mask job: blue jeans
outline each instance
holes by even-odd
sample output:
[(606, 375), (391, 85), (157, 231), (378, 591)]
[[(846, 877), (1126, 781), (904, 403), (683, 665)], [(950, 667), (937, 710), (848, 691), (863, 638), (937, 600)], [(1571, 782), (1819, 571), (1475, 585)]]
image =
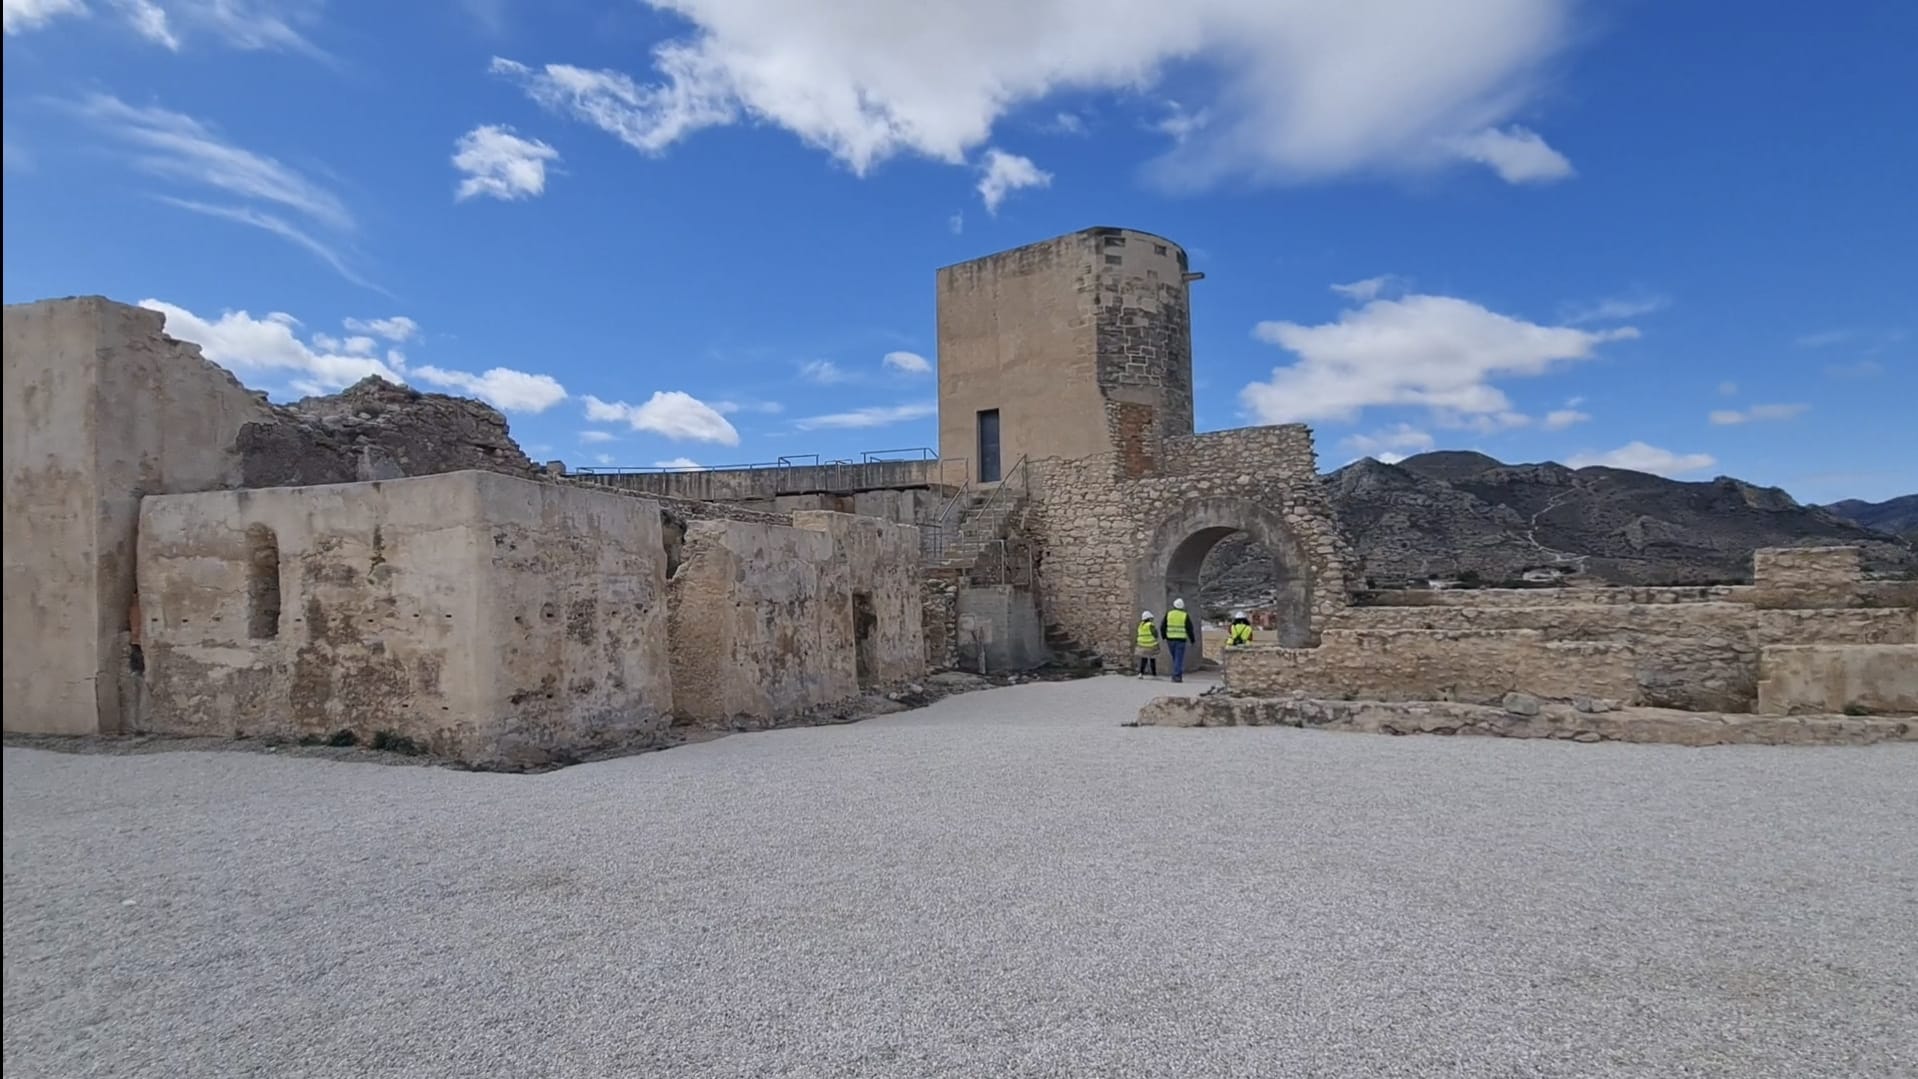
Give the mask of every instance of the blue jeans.
[(1171, 654), (1172, 668), (1172, 680), (1181, 682), (1183, 673), (1186, 650), (1188, 642), (1181, 640), (1173, 640), (1168, 642)]

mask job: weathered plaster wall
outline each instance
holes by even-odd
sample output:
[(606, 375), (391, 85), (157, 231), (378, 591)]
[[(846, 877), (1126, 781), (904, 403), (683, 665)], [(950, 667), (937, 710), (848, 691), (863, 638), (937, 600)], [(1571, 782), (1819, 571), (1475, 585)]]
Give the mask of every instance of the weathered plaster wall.
[(1327, 630), (1317, 648), (1299, 649), (1255, 645), (1228, 650), (1224, 661), (1227, 687), (1236, 695), (1277, 696), (1300, 693), (1306, 696), (1394, 701), (1439, 700), (1493, 705), (1512, 692), (1561, 701), (1586, 696), (1632, 702), (1638, 697), (1638, 655), (1629, 645), (1611, 642), (1553, 641), (1534, 630), (1452, 631)]
[(677, 723), (740, 729), (768, 726), (781, 718), (858, 695), (854, 632), (848, 603), (850, 575), (827, 533), (808, 529), (720, 520), (689, 521), (668, 589), (675, 719)]
[(140, 548), (147, 697), (142, 729), (173, 734), (324, 736), (347, 729), (366, 741), (385, 731), (469, 764), (511, 767), (537, 765), (654, 741), (666, 726), (671, 693), (666, 650), (665, 555), (656, 505), (648, 501), (471, 471), (392, 481), (156, 497), (144, 503)]
[(1918, 644), (1830, 645), (1826, 644), (1771, 645), (1762, 650), (1758, 688), (1758, 711), (1769, 715), (1830, 714), (1856, 710), (1874, 714), (1918, 714)]
[(122, 731), (138, 692), (129, 616), (135, 600), (134, 546), (141, 495), (217, 488), (236, 482), (241, 467), (234, 436), (247, 423), (270, 420), (270, 409), (225, 371), (201, 358), (198, 348), (164, 336), (162, 315), (95, 296), (6, 306), (4, 321), (5, 575), (4, 729), (73, 735)]
[(1033, 467), (1027, 529), (1039, 546), (1039, 589), (1046, 620), (1103, 655), (1108, 666), (1128, 667), (1139, 610), (1163, 613), (1171, 599), (1180, 595), (1196, 607), (1199, 568), (1209, 547), (1234, 531), (1246, 531), (1272, 552), (1281, 570), (1279, 639), (1285, 644), (1308, 645), (1347, 601), (1347, 553), (1318, 477), (1311, 432), (1298, 424), (1217, 432), (1166, 440), (1164, 458), (1146, 470), (1114, 452), (1077, 460), (1046, 460)]
[(922, 678), (926, 671), (920, 546), (917, 528), (857, 515), (803, 510), (794, 514), (795, 527), (824, 533), (831, 539), (836, 557), (848, 572), (847, 618), (855, 626), (856, 679), (862, 688), (889, 686)]

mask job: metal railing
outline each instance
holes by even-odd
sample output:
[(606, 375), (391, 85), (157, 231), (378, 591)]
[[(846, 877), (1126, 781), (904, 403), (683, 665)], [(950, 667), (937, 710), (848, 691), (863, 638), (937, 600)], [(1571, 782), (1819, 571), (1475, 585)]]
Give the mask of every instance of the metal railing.
[[(929, 551), (921, 550), (932, 560), (943, 558), (946, 552), (951, 531), (949, 524), (957, 507), (966, 501), (973, 492), (974, 484), (969, 477), (945, 502), (931, 527), (933, 531)], [(1029, 493), (1029, 470), (1027, 456), (1021, 455), (1010, 468), (1003, 473), (1000, 480), (992, 484), (984, 500), (972, 508), (972, 512), (982, 515), (992, 510), (998, 503), (1007, 488), (1013, 486), (1013, 476), (1018, 476), (1017, 489), (1022, 493)], [(964, 513), (960, 514), (959, 524), (963, 527)]]

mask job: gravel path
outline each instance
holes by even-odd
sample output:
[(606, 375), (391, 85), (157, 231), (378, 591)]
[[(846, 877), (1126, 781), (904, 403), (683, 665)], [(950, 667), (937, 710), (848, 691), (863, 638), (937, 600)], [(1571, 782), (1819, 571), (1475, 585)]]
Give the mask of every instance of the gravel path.
[(1356, 735), (1281, 729), (1159, 730), (1118, 725), (1163, 684), (1111, 678), (983, 691), (857, 725), (754, 734), (529, 777), (226, 753), (94, 756), (5, 749), (5, 1072), (7, 1076), (556, 1076), (1891, 1076), (1918, 1074), (1918, 746), (1705, 749)]

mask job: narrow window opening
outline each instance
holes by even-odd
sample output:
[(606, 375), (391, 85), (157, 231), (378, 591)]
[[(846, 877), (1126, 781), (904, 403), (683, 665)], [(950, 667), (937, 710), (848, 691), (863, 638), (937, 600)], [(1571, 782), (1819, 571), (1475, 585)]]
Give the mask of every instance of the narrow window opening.
[(862, 688), (870, 688), (874, 683), (877, 663), (874, 654), (877, 618), (871, 592), (855, 591), (852, 597), (852, 613), (857, 683)]
[(246, 534), (249, 551), (248, 578), (248, 618), (249, 636), (253, 639), (273, 639), (278, 637), (281, 603), (279, 551), (275, 531), (264, 525), (256, 524), (249, 527)]

